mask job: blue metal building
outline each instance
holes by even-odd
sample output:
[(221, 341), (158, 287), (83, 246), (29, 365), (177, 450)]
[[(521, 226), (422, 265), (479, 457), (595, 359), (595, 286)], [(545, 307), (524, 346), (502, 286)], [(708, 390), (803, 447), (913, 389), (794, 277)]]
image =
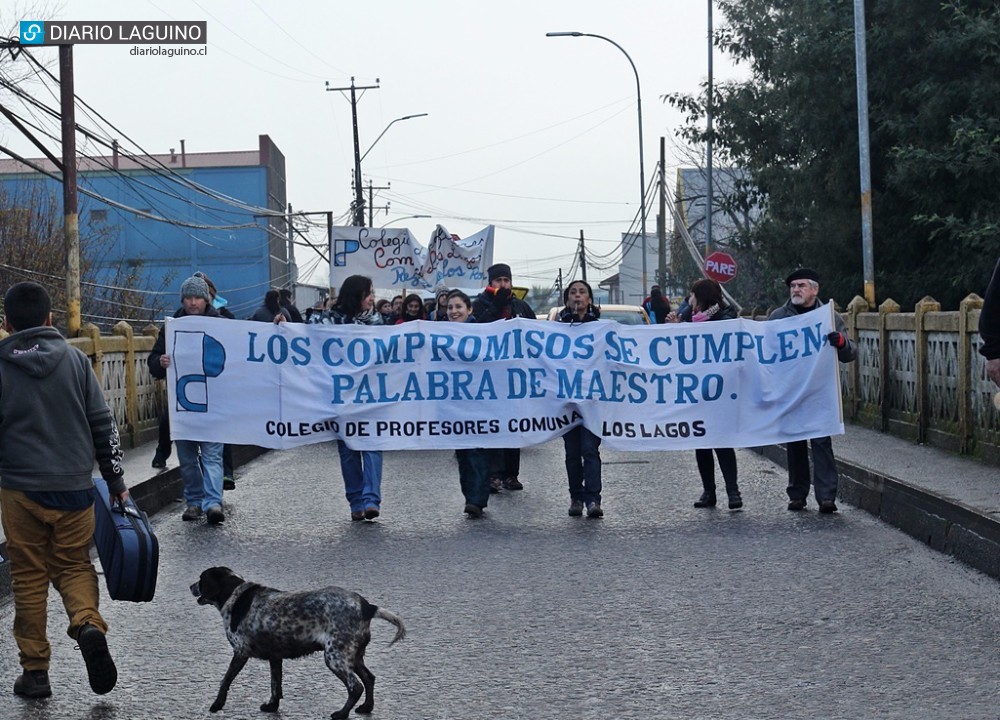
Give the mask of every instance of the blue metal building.
[[(183, 140), (181, 153), (133, 157), (124, 154), (78, 160), (79, 220), (81, 239), (97, 233), (107, 239), (101, 243), (103, 257), (91, 257), (96, 283), (112, 285), (131, 269), (139, 279), (138, 287), (147, 290), (148, 302), (172, 313), (179, 305), (179, 284), (197, 270), (207, 273), (238, 319), (248, 316), (259, 306), (268, 287), (290, 286), (293, 279), (284, 214), (286, 203), (285, 158), (267, 135), (260, 135), (257, 150), (226, 152), (185, 153)], [(32, 194), (56, 200), (52, 210), (62, 216), (60, 183), (15, 160), (0, 160), (0, 180), (8, 203)], [(46, 158), (29, 162), (58, 176), (58, 171)], [(91, 198), (88, 192), (107, 200)], [(262, 217), (273, 212), (278, 217)]]

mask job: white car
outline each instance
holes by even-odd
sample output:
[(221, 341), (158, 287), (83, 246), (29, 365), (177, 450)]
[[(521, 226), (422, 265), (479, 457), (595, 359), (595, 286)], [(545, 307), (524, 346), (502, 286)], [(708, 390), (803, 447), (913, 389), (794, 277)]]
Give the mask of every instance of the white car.
[[(634, 325), (651, 324), (646, 312), (641, 306), (613, 304), (604, 304), (600, 306), (600, 319), (613, 321), (628, 325)], [(546, 319), (553, 321), (557, 320), (563, 306), (551, 308)]]

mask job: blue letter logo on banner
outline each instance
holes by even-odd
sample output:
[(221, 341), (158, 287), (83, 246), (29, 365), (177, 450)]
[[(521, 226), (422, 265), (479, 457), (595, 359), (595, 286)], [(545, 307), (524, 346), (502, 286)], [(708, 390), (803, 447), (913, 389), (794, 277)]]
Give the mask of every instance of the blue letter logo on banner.
[(175, 338), (175, 358), (178, 354), (177, 347), (183, 345), (189, 346), (193, 343), (200, 343), (200, 352), (195, 351), (200, 361), (193, 367), (187, 368), (175, 367), (177, 374), (176, 388), (177, 410), (202, 413), (208, 412), (208, 386), (207, 379), (218, 377), (225, 368), (225, 348), (219, 341), (203, 332), (177, 332)]
[(356, 240), (350, 240), (336, 239), (335, 244), (334, 265), (338, 267), (343, 267), (347, 265), (346, 256), (359, 250), (361, 244)]

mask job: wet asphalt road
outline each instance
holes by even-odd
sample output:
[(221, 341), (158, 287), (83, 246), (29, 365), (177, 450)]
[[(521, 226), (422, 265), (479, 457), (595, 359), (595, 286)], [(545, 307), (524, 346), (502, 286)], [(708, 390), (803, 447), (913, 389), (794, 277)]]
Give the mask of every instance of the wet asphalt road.
[[(205, 566), (228, 565), (249, 579), (288, 590), (336, 584), (356, 591), (404, 617), (409, 637), (389, 648), (393, 627), (376, 619), (367, 660), (377, 677), (374, 719), (449, 718), (880, 718), (999, 718), (1000, 692), (996, 670), (1000, 652), (1000, 585), (847, 505), (834, 517), (785, 510), (783, 470), (750, 452), (738, 451), (745, 511), (697, 510), (690, 505), (700, 492), (693, 453), (605, 453), (605, 519), (570, 518), (560, 442), (523, 452), (524, 491), (493, 496), (482, 521), (464, 517), (453, 452), (386, 453), (382, 518), (376, 523), (350, 523), (334, 447), (318, 445), (263, 456), (243, 469), (236, 490), (226, 495), (228, 521), (220, 527), (180, 522), (180, 504), (153, 517), (162, 548), (157, 599), (139, 605), (103, 600), (102, 610), (112, 626), (109, 641), (120, 671), (119, 686), (104, 698), (89, 692), (82, 661), (67, 636), (59, 596), (50, 595), (53, 698), (31, 703), (9, 693), (19, 669), (11, 632), (12, 606), (0, 609), (0, 718), (7, 720), (205, 718), (231, 654), (217, 610), (196, 604), (188, 588)], [(325, 718), (345, 700), (344, 689), (316, 655), (286, 663), (281, 718)], [(220, 718), (266, 718), (257, 708), (269, 696), (267, 663), (252, 660), (235, 682)]]

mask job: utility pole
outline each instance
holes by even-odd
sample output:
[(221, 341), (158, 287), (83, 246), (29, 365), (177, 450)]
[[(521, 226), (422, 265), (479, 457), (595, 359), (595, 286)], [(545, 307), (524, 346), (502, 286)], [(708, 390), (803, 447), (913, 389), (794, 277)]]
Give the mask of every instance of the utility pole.
[(658, 234), (658, 281), (665, 295), (669, 294), (666, 284), (666, 194), (665, 171), (665, 138), (661, 135), (660, 142), (659, 183), (659, 211)]
[[(369, 180), (368, 187), (368, 213), (369, 215), (368, 226), (373, 228), (374, 224), (373, 214), (375, 209), (373, 202), (373, 190), (386, 190), (391, 189), (389, 185), (385, 186), (373, 186), (371, 180)], [(388, 214), (388, 206), (384, 206), (376, 209), (385, 210)]]
[(584, 232), (582, 228), (580, 232), (579, 255), (579, 259), (582, 272), (582, 279), (587, 282), (587, 268), (586, 264)]
[(857, 89), (861, 203), (862, 221), (864, 295), (870, 309), (876, 308), (876, 298), (874, 276), (873, 242), (872, 190), (870, 172), (870, 150), (868, 104), (865, 15), (864, 0), (854, 0), (854, 7)]
[(352, 108), (353, 137), (354, 145), (354, 180), (355, 200), (353, 210), (355, 226), (365, 227), (364, 204), (365, 206), (361, 174), (361, 158), (358, 127), (357, 108), (358, 97), (356, 91), (358, 90), (379, 89), (377, 77), (375, 86), (355, 86), (355, 77), (351, 76), (351, 86), (342, 88), (331, 88), (326, 82), (326, 91), (350, 91), (350, 100)]
[(560, 268), (556, 283), (558, 291), (559, 296), (561, 299), (563, 292), (563, 273), (562, 268)]
[[(335, 251), (333, 239), (333, 212), (331, 211), (326, 212), (327, 230), (327, 237), (329, 252), (329, 261), (333, 261)], [(334, 298), (336, 289), (332, 286), (328, 286), (328, 298)]]
[(292, 222), (293, 208), (290, 202), (287, 205), (286, 226), (287, 236), (287, 254), (286, 273), (289, 287), (294, 286), (297, 281), (297, 269), (294, 252), (294, 232)]
[(708, 0), (708, 76), (706, 110), (707, 120), (706, 189), (706, 238), (704, 256), (707, 257), (712, 252), (713, 206), (713, 94), (714, 91), (713, 78), (713, 29), (712, 6), (713, 0)]
[(81, 321), (80, 268), (75, 133), (75, 107), (72, 45), (59, 45), (61, 125), (63, 173), (64, 233), (67, 269), (66, 269), (67, 313), (66, 320), (68, 337), (79, 336)]

